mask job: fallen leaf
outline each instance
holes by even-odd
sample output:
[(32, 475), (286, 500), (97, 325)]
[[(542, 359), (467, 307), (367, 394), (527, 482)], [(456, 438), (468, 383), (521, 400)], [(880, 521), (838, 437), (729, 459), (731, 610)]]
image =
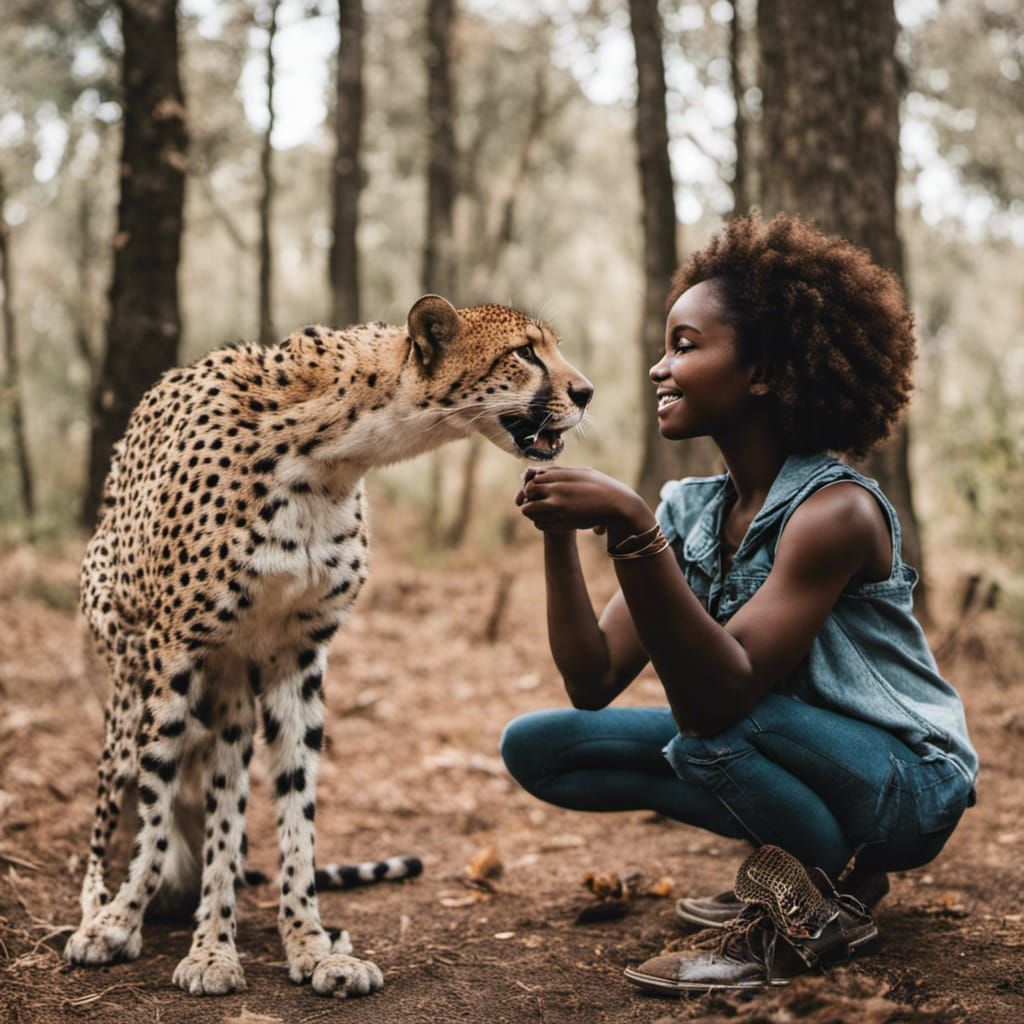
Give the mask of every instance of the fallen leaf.
[(495, 847), (486, 847), (478, 852), (471, 860), (466, 869), (469, 879), (478, 882), (487, 879), (500, 877), (503, 872), (503, 863)]
[(581, 880), (584, 887), (588, 889), (600, 900), (620, 900), (628, 898), (629, 893), (628, 888), (619, 876), (613, 873), (602, 873), (592, 870), (585, 872)]
[(668, 876), (663, 876), (647, 888), (646, 895), (657, 898), (668, 898), (672, 896), (674, 888), (674, 880)]

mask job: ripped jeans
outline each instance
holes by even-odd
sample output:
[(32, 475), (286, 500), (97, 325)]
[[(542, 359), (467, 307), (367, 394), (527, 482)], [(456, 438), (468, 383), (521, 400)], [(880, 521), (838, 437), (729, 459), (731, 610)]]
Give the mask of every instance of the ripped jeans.
[(874, 726), (779, 694), (770, 694), (746, 717), (711, 739), (680, 734), (669, 709), (608, 708), (598, 711), (564, 709), (535, 712), (510, 721), (501, 740), (501, 754), (510, 773), (529, 793), (556, 806), (587, 811), (653, 810), (670, 818), (724, 836), (780, 846), (804, 862), (836, 876), (856, 852), (859, 871), (901, 871), (922, 865), (936, 857), (974, 795), (971, 781), (957, 763), (942, 754), (918, 755), (894, 736)]

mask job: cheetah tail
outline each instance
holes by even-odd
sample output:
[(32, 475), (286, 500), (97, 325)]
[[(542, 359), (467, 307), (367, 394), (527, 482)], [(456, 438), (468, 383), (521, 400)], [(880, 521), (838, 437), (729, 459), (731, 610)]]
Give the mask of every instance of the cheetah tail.
[(402, 857), (396, 856), (384, 860), (363, 862), (355, 865), (328, 864), (315, 871), (315, 885), (317, 891), (344, 889), (385, 880), (396, 880), (416, 877), (422, 873), (423, 867), (421, 860), (415, 857)]

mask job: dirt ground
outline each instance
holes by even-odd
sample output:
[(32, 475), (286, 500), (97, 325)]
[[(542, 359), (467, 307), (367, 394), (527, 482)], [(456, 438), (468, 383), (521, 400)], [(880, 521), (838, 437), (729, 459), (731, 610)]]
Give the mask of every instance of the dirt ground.
[[(963, 625), (949, 643), (944, 668), (962, 689), (983, 767), (978, 800), (940, 857), (925, 869), (893, 877), (893, 890), (876, 914), (884, 942), (846, 968), (742, 1001), (711, 996), (672, 1001), (644, 996), (622, 979), (622, 969), (654, 954), (677, 935), (671, 898), (637, 897), (621, 919), (576, 925), (576, 915), (594, 899), (580, 883), (587, 869), (673, 881), (675, 893), (714, 893), (728, 886), (745, 846), (643, 813), (584, 815), (543, 806), (511, 783), (497, 755), (501, 728), (514, 714), (565, 703), (546, 645), (539, 543), (532, 536), (517, 552), (438, 567), (414, 567), (397, 544), (377, 544), (370, 583), (351, 622), (334, 641), (327, 681), (328, 739), (319, 782), (318, 859), (351, 861), (414, 852), (425, 862), (422, 878), (321, 896), (324, 923), (348, 927), (358, 954), (373, 958), (385, 972), (385, 989), (369, 999), (332, 1002), (288, 982), (277, 941), (273, 887), (242, 893), (238, 939), (249, 990), (229, 997), (191, 998), (170, 984), (174, 967), (190, 946), (187, 924), (149, 924), (138, 961), (99, 969), (71, 969), (59, 953), (78, 916), (77, 899), (88, 835), (106, 681), (86, 671), (83, 628), (75, 613), (78, 547), (42, 555), (25, 545), (0, 551), (0, 1020), (5, 1022), (222, 1021), (525, 1022), (812, 1021), (825, 1022), (1024, 1021), (1024, 824), (1021, 820), (1024, 740), (1019, 654), (1010, 624), (993, 613)], [(251, 866), (274, 872), (276, 849), (262, 756), (257, 749), (250, 814)], [(504, 867), (487, 892), (467, 884), (466, 865), (492, 847)], [(484, 639), (504, 571), (513, 575), (496, 642)], [(935, 581), (937, 604), (954, 606), (965, 566)], [(626, 695), (625, 704), (659, 704), (657, 681), (645, 675)], [(594, 542), (595, 601), (611, 592), (613, 575), (599, 560)], [(943, 645), (957, 616), (941, 613), (933, 640)]]

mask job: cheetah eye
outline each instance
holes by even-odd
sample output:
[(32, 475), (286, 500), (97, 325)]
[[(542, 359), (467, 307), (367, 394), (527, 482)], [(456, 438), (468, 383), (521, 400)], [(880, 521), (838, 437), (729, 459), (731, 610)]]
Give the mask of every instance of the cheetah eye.
[(534, 349), (532, 344), (528, 344), (514, 349), (513, 353), (520, 358), (526, 361), (531, 362), (535, 361), (536, 357)]

